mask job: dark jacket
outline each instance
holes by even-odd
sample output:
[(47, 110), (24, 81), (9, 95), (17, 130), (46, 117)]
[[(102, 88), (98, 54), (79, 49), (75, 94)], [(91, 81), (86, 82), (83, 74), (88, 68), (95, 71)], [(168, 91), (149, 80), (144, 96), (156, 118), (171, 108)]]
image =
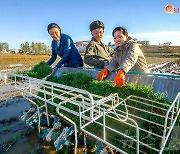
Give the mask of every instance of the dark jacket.
[(87, 65), (96, 67), (97, 68), (104, 68), (104, 61), (110, 62), (111, 60), (111, 58), (114, 52), (114, 50), (101, 42), (97, 42), (92, 36), (92, 38), (89, 44), (87, 45), (84, 58), (84, 61)]
[(53, 40), (52, 43), (52, 55), (50, 59), (49, 59), (47, 63), (50, 65), (53, 64), (57, 57), (58, 54), (61, 58), (61, 60), (57, 63), (56, 67), (59, 68), (64, 64), (65, 67), (81, 67), (83, 66), (83, 62), (82, 58), (74, 44), (73, 41), (70, 36), (69, 36), (65, 34), (61, 34), (60, 41), (60, 43), (58, 47), (57, 41)]

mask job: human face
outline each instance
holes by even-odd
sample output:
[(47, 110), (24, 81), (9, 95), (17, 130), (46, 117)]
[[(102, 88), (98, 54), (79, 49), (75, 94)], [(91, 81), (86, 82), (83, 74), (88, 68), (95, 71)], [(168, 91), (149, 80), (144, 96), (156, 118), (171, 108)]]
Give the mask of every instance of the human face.
[(56, 41), (59, 41), (60, 39), (60, 30), (58, 28), (54, 27), (55, 28), (51, 28), (49, 31), (50, 36)]
[(121, 30), (119, 30), (114, 33), (114, 38), (115, 46), (118, 47), (123, 45), (125, 41), (127, 41), (128, 36), (123, 34), (123, 31)]
[(102, 28), (98, 28), (91, 31), (93, 32), (91, 32), (92, 36), (97, 40), (95, 41), (101, 42), (102, 38), (104, 34), (104, 29)]

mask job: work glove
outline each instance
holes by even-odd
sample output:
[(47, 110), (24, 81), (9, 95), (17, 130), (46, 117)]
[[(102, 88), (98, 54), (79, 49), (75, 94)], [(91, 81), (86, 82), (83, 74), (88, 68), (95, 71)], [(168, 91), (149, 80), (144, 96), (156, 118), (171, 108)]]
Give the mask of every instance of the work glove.
[(98, 75), (97, 79), (100, 81), (103, 80), (108, 76), (109, 72), (107, 68), (105, 68), (102, 70), (101, 71)]
[(124, 86), (125, 84), (125, 74), (123, 70), (119, 70), (117, 74), (114, 79), (114, 85), (120, 87)]
[(55, 76), (54, 75), (58, 69), (56, 66), (52, 68), (51, 71), (51, 76)]

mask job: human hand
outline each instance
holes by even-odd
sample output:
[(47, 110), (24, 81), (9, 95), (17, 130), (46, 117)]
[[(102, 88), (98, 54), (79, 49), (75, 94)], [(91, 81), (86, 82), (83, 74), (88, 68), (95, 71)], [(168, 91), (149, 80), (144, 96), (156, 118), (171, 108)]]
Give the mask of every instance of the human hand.
[(117, 86), (121, 87), (125, 85), (125, 75), (123, 70), (119, 70), (117, 74), (114, 79), (114, 85)]
[(97, 79), (100, 81), (103, 80), (108, 76), (109, 72), (107, 68), (105, 68), (102, 70), (101, 71), (98, 75)]
[(52, 68), (51, 71), (51, 76), (55, 76), (54, 75), (58, 69), (56, 66)]

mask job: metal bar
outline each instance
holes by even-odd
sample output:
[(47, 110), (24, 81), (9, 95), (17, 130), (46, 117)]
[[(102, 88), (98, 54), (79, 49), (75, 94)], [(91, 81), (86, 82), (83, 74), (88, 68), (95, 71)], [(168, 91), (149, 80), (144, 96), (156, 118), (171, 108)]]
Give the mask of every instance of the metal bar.
[[(154, 113), (141, 109), (127, 105), (127, 107), (138, 110), (143, 112), (148, 113), (152, 115), (158, 116), (164, 118), (166, 117), (155, 113)], [(169, 117), (168, 119), (170, 119)]]
[(105, 124), (106, 126), (105, 115), (105, 110), (103, 110), (103, 140), (106, 141), (106, 127)]
[[(151, 123), (161, 127), (163, 127), (165, 126), (152, 121), (150, 121), (141, 117), (139, 117), (129, 113), (129, 115), (138, 119)], [(116, 109), (117, 110), (119, 111), (117, 112), (127, 113), (120, 110)]]
[(165, 139), (162, 143), (161, 149), (159, 154), (161, 154), (162, 153), (164, 149), (168, 139), (175, 124), (178, 117), (180, 113), (180, 108), (179, 111), (178, 111), (176, 116), (171, 126), (170, 125), (170, 130), (169, 130)]
[(74, 154), (76, 154), (78, 142), (77, 137), (77, 128), (76, 123), (64, 115), (59, 112), (59, 108), (57, 106), (56, 110), (57, 114), (69, 122), (74, 126), (75, 134), (75, 143), (74, 150)]
[[(160, 138), (161, 138), (163, 137), (159, 135), (146, 130), (140, 127), (139, 126), (139, 130), (143, 131), (150, 134)], [(130, 126), (135, 127), (134, 125), (130, 124), (125, 121), (124, 122), (124, 123)], [(111, 118), (115, 120), (116, 120), (116, 118), (112, 117)], [(107, 115), (107, 116), (111, 117), (108, 115)]]
[[(167, 111), (168, 110), (160, 107), (157, 107), (157, 106), (145, 103), (141, 102), (142, 101), (135, 100), (130, 98), (129, 100), (136, 102), (140, 104), (142, 104), (150, 107), (154, 107), (161, 110)], [(158, 105), (163, 105), (164, 107), (164, 104), (160, 104)], [(170, 106), (170, 105), (169, 104), (169, 106)]]
[[(176, 99), (177, 101), (180, 96), (180, 93), (178, 93), (175, 99), (168, 110), (166, 114), (166, 116), (164, 124), (164, 129), (163, 133), (162, 144), (161, 142), (162, 145), (163, 146), (166, 139), (166, 135), (167, 129), (166, 131), (167, 127), (167, 120), (169, 116), (169, 114), (171, 110), (173, 107), (173, 105), (174, 107), (176, 103)], [(178, 111), (177, 115), (177, 117), (179, 113)], [(171, 124), (170, 127), (171, 129)], [(174, 121), (175, 121), (175, 120), (174, 119)], [(174, 123), (174, 122), (173, 121), (173, 123)], [(164, 147), (162, 147), (162, 148), (163, 148)]]
[[(139, 144), (141, 144), (149, 148), (158, 152), (159, 150), (155, 148), (154, 148), (151, 146), (140, 141), (139, 140)], [(122, 134), (124, 133), (119, 133), (119, 132), (107, 126), (106, 125), (107, 128), (113, 131), (114, 131), (119, 134), (123, 136), (125, 135)], [(124, 137), (126, 137), (134, 141), (138, 141), (133, 138), (128, 136), (126, 136)], [(123, 123), (126, 123), (127, 125), (131, 125), (132, 127), (136, 127), (132, 125), (125, 122)], [(102, 126), (102, 124), (96, 121), (95, 120), (96, 123)], [(116, 120), (116, 119), (115, 118), (115, 120)], [(139, 128), (139, 130), (140, 130), (140, 129)]]
[(156, 104), (163, 105), (164, 106), (168, 106), (166, 105), (170, 106), (171, 105), (162, 103), (152, 100), (151, 100), (141, 97), (133, 95), (130, 96), (133, 97), (144, 100), (155, 103)]

